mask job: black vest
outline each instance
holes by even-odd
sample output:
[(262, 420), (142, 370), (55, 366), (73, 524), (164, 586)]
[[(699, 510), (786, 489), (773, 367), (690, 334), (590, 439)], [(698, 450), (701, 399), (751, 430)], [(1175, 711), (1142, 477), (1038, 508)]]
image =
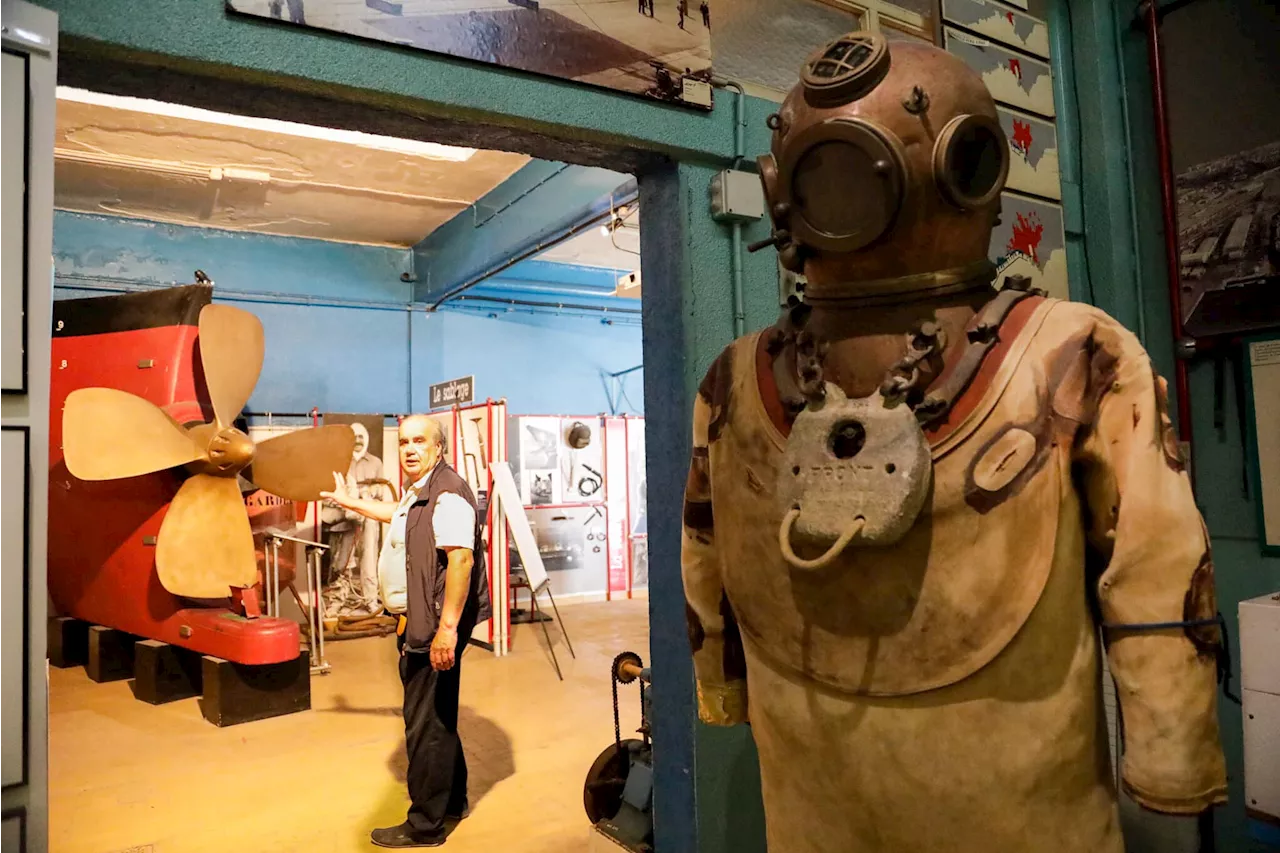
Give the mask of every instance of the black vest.
[[(462, 497), (475, 510), (477, 503), (469, 484), (442, 459), (433, 470), (424, 488), (408, 511), (406, 521), (407, 622), (404, 645), (407, 651), (427, 651), (438, 627), (445, 594), (447, 553), (437, 549), (432, 521), (439, 496), (449, 493)], [(493, 617), (486, 565), (485, 545), (482, 539), (483, 519), (477, 509), (473, 544), (473, 564), (468, 595), (459, 624), (459, 654), (474, 625)]]

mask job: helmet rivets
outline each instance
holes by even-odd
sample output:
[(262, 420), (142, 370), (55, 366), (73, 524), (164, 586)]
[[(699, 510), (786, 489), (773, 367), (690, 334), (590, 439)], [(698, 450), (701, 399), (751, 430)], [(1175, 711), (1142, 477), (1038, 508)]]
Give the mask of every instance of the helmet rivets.
[(884, 176), (889, 174), (892, 168), (890, 161), (883, 159), (879, 159), (873, 165), (873, 170), (879, 175)]

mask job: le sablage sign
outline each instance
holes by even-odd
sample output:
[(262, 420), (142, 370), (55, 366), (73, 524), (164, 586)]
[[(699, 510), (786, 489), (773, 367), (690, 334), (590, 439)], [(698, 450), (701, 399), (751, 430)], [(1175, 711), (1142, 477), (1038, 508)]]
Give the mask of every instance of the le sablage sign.
[(474, 375), (431, 385), (429, 390), (430, 409), (469, 404), (474, 400)]

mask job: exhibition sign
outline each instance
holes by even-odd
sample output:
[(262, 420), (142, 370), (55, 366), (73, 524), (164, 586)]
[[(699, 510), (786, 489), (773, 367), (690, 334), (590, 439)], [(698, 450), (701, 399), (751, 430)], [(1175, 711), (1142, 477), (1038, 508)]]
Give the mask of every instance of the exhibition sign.
[(431, 409), (457, 405), (465, 405), (474, 401), (474, 375), (431, 385), (429, 389), (429, 405)]

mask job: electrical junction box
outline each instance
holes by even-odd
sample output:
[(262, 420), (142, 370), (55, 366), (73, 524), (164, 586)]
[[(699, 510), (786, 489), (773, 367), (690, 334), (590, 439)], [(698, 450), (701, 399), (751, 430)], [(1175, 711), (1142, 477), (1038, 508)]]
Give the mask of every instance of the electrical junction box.
[(1280, 592), (1241, 602), (1238, 607), (1243, 713), (1246, 811), (1252, 816), (1270, 821), (1280, 821)]
[(628, 298), (639, 298), (641, 291), (641, 271), (634, 271), (617, 278), (614, 296)]
[(744, 222), (758, 220), (764, 216), (765, 204), (763, 189), (758, 176), (753, 173), (733, 170), (725, 170), (716, 175), (712, 180), (710, 189), (712, 217), (719, 221), (733, 221)]

